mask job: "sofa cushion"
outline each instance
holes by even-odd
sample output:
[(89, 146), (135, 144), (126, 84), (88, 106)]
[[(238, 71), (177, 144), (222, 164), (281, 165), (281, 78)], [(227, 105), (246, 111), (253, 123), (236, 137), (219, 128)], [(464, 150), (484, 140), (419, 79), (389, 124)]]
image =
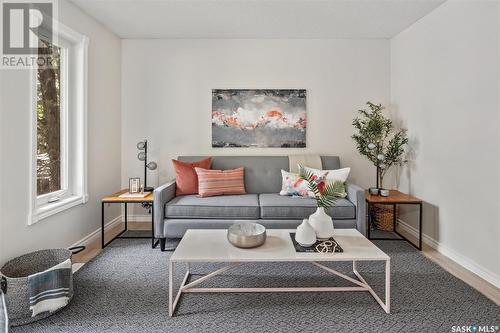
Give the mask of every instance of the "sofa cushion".
[(247, 194), (243, 195), (229, 195), (209, 197), (199, 197), (195, 195), (177, 196), (165, 205), (165, 216), (168, 218), (202, 218), (211, 219), (215, 218), (224, 219), (258, 219), (260, 215), (260, 210), (258, 200), (258, 195), (254, 194)]
[(204, 197), (227, 195), (237, 195), (246, 194), (244, 184), (244, 167), (228, 170), (211, 170), (195, 167), (195, 170), (198, 176), (199, 190), (199, 196)]
[(201, 167), (199, 168), (209, 169), (211, 164), (211, 158), (206, 159), (190, 163), (182, 162), (183, 161), (172, 160), (173, 166), (175, 170), (176, 178), (176, 196), (194, 194), (198, 194), (198, 177), (195, 171), (195, 167)]
[(306, 166), (301, 166), (305, 171), (311, 173), (319, 178), (323, 177), (326, 179), (326, 183), (329, 184), (333, 183), (337, 181), (342, 183), (342, 189), (343, 193), (342, 197), (345, 198), (347, 195), (345, 188), (345, 183), (347, 179), (350, 172), (350, 167), (340, 169), (332, 170), (323, 170), (311, 168)]
[(301, 178), (299, 174), (288, 172), (284, 170), (281, 170), (282, 176), (282, 188), (279, 194), (283, 196), (290, 196), (309, 197), (309, 187), (307, 181)]
[[(315, 199), (298, 197), (282, 196), (277, 193), (275, 194), (260, 194), (259, 197), (261, 218), (266, 219), (300, 219), (307, 218), (316, 211), (316, 203)], [(353, 203), (346, 199), (338, 199), (335, 206), (328, 209), (326, 211), (333, 219), (356, 219), (356, 208)]]

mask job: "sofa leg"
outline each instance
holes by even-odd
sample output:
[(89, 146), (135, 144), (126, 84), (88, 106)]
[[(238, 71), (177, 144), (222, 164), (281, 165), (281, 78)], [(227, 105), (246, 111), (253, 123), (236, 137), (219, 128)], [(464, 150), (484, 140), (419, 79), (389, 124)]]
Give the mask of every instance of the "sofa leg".
[(166, 238), (161, 238), (159, 239), (160, 243), (160, 248), (163, 253), (165, 251), (166, 243)]

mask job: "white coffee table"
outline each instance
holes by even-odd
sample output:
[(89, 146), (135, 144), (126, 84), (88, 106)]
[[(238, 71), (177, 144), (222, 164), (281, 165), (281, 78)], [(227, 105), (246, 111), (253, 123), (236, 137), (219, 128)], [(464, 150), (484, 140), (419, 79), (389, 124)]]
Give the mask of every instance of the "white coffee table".
[[(187, 231), (169, 260), (169, 316), (172, 316), (182, 293), (236, 292), (240, 293), (255, 292), (323, 292), (346, 291), (366, 291), (371, 294), (386, 313), (390, 313), (390, 257), (382, 251), (355, 229), (335, 229), (334, 238), (345, 251), (342, 253), (328, 254), (296, 252), (289, 234), (296, 230), (284, 229), (268, 229), (266, 242), (262, 246), (251, 249), (243, 249), (235, 247), (228, 242), (226, 236), (227, 230), (198, 230), (187, 230)], [(244, 262), (309, 262), (314, 265), (349, 281), (355, 285), (350, 287), (290, 287), (268, 288), (203, 288), (195, 286)], [(358, 261), (385, 261), (385, 304), (373, 290), (357, 270)], [(230, 264), (188, 283), (186, 283), (190, 275), (190, 263), (205, 263), (224, 262)], [(323, 265), (322, 262), (336, 262), (339, 261), (351, 261), (353, 265), (353, 271), (359, 280), (355, 279)], [(174, 272), (174, 264), (185, 263), (188, 268), (174, 300), (173, 276)]]

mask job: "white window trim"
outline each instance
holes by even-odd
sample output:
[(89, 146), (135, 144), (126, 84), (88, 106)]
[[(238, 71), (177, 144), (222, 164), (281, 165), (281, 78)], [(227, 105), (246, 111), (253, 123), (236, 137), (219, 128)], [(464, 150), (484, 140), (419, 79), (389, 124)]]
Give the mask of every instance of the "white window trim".
[[(36, 103), (37, 90), (36, 86), (37, 74), (36, 68), (31, 71), (31, 89), (32, 106), (30, 114), (31, 118), (31, 152), (30, 161), (31, 165), (30, 180), (30, 201), (28, 217), (28, 225), (31, 225), (43, 219), (78, 205), (88, 202), (87, 169), (87, 98), (88, 76), (88, 38), (59, 22), (54, 26), (54, 34), (71, 43), (72, 53), (69, 71), (74, 75), (73, 86), (66, 84), (68, 91), (62, 93), (72, 96), (66, 106), (71, 109), (72, 117), (71, 123), (67, 123), (71, 130), (71, 137), (72, 141), (66, 151), (72, 148), (73, 167), (71, 173), (73, 187), (69, 193), (56, 202), (40, 204), (37, 195), (37, 130)], [(64, 189), (49, 196), (55, 196), (64, 193)], [(70, 130), (63, 126), (64, 131)], [(68, 163), (67, 159), (64, 163)]]

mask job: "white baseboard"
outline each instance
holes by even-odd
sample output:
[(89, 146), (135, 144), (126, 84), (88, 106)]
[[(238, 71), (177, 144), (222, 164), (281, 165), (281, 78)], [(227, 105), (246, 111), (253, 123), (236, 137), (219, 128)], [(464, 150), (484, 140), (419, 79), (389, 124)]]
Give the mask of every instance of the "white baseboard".
[[(402, 220), (398, 218), (397, 222), (399, 227), (407, 233), (418, 239), (419, 235), (419, 233), (418, 229), (410, 225)], [(423, 233), (422, 234), (422, 242), (426, 244), (435, 249), (439, 246), (439, 244), (436, 240), (429, 236)]]
[[(101, 228), (99, 228), (94, 231), (80, 240), (70, 246), (70, 247), (81, 246), (86, 246), (100, 237), (101, 233)], [(151, 215), (138, 215), (128, 214), (128, 222), (132, 222), (151, 223)], [(105, 224), (105, 231), (124, 221), (124, 215), (120, 215)]]
[[(468, 258), (459, 253), (452, 249), (442, 244), (433, 238), (427, 235), (422, 234), (422, 242), (426, 244), (463, 267), (473, 273), (495, 286), (495, 287), (500, 288), (500, 277), (496, 274), (472, 261)], [(402, 220), (398, 219), (398, 226), (403, 230), (418, 239), (418, 229), (415, 228)]]
[[(101, 234), (101, 229), (103, 228), (99, 228), (94, 231), (80, 240), (70, 246), (71, 247), (82, 246), (86, 246), (97, 239), (100, 238)], [(122, 222), (122, 217), (123, 216), (119, 215), (105, 224), (104, 230), (106, 231), (107, 230)]]

